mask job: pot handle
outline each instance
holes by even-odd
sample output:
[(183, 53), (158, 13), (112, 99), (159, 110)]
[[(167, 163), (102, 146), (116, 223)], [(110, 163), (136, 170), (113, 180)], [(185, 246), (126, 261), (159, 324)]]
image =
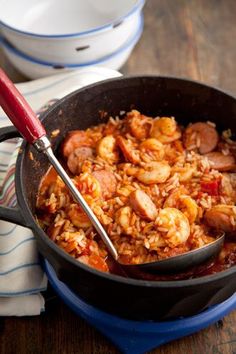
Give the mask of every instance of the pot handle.
[[(29, 227), (30, 227), (25, 221), (20, 211), (17, 207), (13, 208), (6, 207), (0, 205), (0, 220), (2, 220), (14, 223), (22, 226)], [(8, 126), (6, 127), (0, 128), (0, 142), (7, 140), (12, 138), (21, 137), (20, 133), (18, 132), (14, 126)]]

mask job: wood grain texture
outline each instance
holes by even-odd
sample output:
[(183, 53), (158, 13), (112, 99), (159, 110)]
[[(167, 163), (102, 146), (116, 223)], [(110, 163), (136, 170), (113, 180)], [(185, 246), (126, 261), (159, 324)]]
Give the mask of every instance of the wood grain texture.
[(145, 18), (145, 25), (143, 34), (140, 41), (135, 48), (130, 58), (121, 71), (125, 74), (138, 74), (142, 73), (149, 74), (168, 75), (173, 76), (190, 78), (214, 85), (236, 94), (235, 66), (236, 60), (236, 47), (234, 41), (236, 37), (236, 28), (235, 24), (236, 14), (236, 2), (232, 0), (179, 0), (175, 1), (169, 0), (148, 0), (144, 8)]
[[(236, 95), (236, 47), (235, 43), (236, 33), (236, 0), (147, 0), (144, 11), (145, 19), (144, 33), (129, 59), (121, 70), (125, 74), (150, 74), (165, 75), (192, 78), (221, 88)], [(76, 353), (89, 354), (114, 354), (119, 353), (112, 344), (88, 324), (73, 313), (56, 297), (47, 302), (45, 313), (39, 317), (23, 318), (0, 318), (0, 354), (26, 354), (30, 353), (39, 354), (43, 353), (50, 354), (72, 354)], [(162, 346), (150, 352), (151, 354), (236, 354), (236, 310), (219, 322), (195, 334)], [(0, 51), (0, 66), (4, 67), (11, 78), (16, 82), (25, 81), (25, 77), (18, 73)], [(50, 289), (47, 294), (48, 298), (55, 295)]]

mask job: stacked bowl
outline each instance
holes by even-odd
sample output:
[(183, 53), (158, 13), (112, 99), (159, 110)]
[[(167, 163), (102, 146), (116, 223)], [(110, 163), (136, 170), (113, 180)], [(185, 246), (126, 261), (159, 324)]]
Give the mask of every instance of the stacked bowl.
[(13, 65), (26, 76), (33, 79), (66, 71), (95, 65), (117, 70), (124, 64), (142, 34), (143, 26), (143, 19), (142, 10), (145, 0), (59, 0), (46, 0), (42, 1), (34, 0), (0, 0), (0, 8), (1, 44), (4, 52)]

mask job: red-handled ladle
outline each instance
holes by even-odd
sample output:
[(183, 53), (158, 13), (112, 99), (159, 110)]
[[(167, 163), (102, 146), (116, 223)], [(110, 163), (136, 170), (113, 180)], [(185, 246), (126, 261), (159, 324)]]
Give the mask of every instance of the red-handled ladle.
[[(78, 202), (107, 247), (108, 251), (115, 260), (118, 261), (118, 253), (106, 232), (101, 224), (76, 187), (53, 153), (49, 139), (47, 137), (45, 129), (27, 102), (1, 68), (0, 69), (0, 104), (13, 124), (25, 139), (36, 148), (36, 150), (45, 154), (53, 166), (68, 188), (76, 202)], [(134, 265), (122, 264), (119, 262), (123, 267), (137, 267), (145, 271), (173, 272), (179, 271), (191, 266), (199, 264), (205, 261), (219, 252), (224, 240), (224, 234), (220, 234), (215, 241), (195, 250), (183, 254), (158, 261), (147, 263)]]
[(75, 200), (80, 205), (91, 221), (94, 227), (106, 245), (110, 253), (116, 261), (118, 258), (118, 254), (114, 246), (101, 224), (72, 181), (53, 153), (50, 142), (46, 134), (46, 132), (43, 126), (27, 102), (1, 68), (0, 69), (0, 104), (3, 109), (13, 124), (25, 139), (36, 148), (36, 150), (45, 154), (57, 172), (69, 189)]

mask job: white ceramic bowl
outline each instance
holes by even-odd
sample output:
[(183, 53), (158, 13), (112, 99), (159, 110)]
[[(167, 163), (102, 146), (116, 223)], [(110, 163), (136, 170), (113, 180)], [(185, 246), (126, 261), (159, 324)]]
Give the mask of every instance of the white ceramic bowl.
[(60, 72), (64, 72), (82, 68), (87, 68), (93, 66), (101, 66), (110, 69), (117, 70), (125, 63), (132, 51), (135, 45), (138, 41), (142, 33), (143, 29), (143, 17), (144, 16), (140, 15), (138, 25), (132, 37), (126, 41), (124, 45), (115, 52), (101, 59), (96, 61), (92, 61), (81, 64), (67, 64), (63, 66), (60, 66), (55, 63), (43, 62), (45, 61), (37, 60), (26, 55), (11, 45), (7, 41), (2, 40), (2, 47), (5, 54), (13, 65), (22, 73), (29, 78), (34, 79), (56, 74)]
[(79, 64), (88, 61), (96, 60), (111, 54), (123, 45), (127, 38), (131, 36), (136, 27), (145, 0), (46, 0), (42, 1), (34, 0), (0, 0), (0, 21), (2, 34), (10, 43), (22, 52), (36, 59), (63, 64)]

